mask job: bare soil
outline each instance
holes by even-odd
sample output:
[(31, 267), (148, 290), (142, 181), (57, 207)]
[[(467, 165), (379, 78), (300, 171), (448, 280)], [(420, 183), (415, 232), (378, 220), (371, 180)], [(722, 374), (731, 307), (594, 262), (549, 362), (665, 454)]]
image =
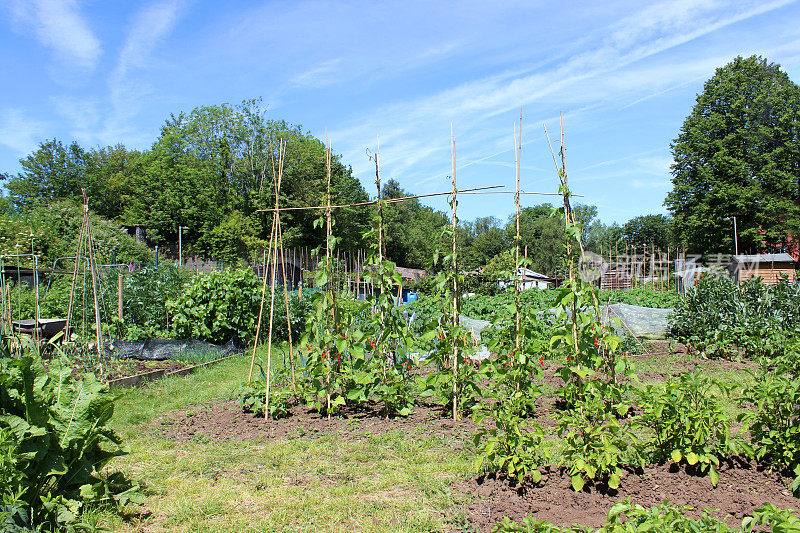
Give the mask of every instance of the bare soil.
[(658, 505), (666, 500), (675, 505), (688, 505), (694, 508), (686, 513), (697, 518), (706, 507), (711, 514), (733, 525), (741, 525), (742, 518), (768, 502), (782, 508), (799, 508), (800, 500), (791, 496), (788, 486), (791, 480), (782, 477), (779, 473), (763, 469), (748, 461), (737, 458), (721, 465), (718, 487), (713, 487), (708, 477), (698, 475), (689, 467), (673, 463), (649, 466), (638, 472), (628, 471), (618, 491), (587, 486), (580, 492), (572, 491), (569, 475), (561, 469), (550, 467), (539, 485), (520, 484), (503, 476), (488, 474), (458, 484), (457, 488), (476, 497), (466, 508), (467, 518), (482, 531), (489, 531), (504, 515), (518, 522), (528, 515), (562, 526), (574, 524), (597, 527), (605, 521), (608, 510), (618, 501), (630, 498), (631, 502), (645, 506)]
[[(440, 407), (428, 405), (419, 406), (406, 418), (385, 418), (379, 406), (373, 406), (343, 413), (329, 418), (304, 406), (293, 406), (290, 416), (276, 420), (269, 419), (243, 412), (236, 400), (222, 403), (208, 403), (166, 413), (151, 422), (150, 427), (163, 437), (181, 442), (197, 440), (258, 439), (276, 440), (296, 438), (309, 435), (334, 435), (351, 440), (359, 440), (388, 431), (400, 429), (409, 433), (446, 438), (470, 436), (475, 430), (475, 425), (468, 416), (455, 423)], [(456, 448), (460, 447), (461, 438), (452, 439)]]

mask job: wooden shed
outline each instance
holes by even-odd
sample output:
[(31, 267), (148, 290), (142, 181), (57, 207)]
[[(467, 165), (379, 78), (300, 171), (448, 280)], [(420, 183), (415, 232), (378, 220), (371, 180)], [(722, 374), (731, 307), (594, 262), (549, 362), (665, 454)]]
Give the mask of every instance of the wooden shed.
[(626, 290), (632, 288), (632, 277), (629, 265), (618, 262), (611, 262), (602, 271), (600, 281), (600, 288), (603, 290)]
[(776, 284), (781, 277), (786, 277), (792, 282), (797, 282), (796, 263), (788, 253), (778, 253), (776, 254), (734, 255), (728, 267), (728, 271), (735, 283), (740, 283), (752, 278), (759, 277), (764, 284)]

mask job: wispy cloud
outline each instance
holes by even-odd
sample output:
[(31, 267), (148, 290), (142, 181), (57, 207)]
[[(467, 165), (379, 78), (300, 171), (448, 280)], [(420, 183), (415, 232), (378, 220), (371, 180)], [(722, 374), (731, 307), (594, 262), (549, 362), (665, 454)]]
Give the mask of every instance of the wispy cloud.
[(59, 57), (83, 68), (94, 68), (102, 52), (100, 40), (93, 33), (80, 11), (75, 0), (13, 0), (9, 6), (17, 22), (33, 30), (40, 43), (52, 49)]
[(43, 134), (46, 130), (47, 125), (40, 121), (35, 120), (29, 117), (23, 112), (17, 109), (10, 108), (0, 112), (0, 144), (20, 154), (25, 154), (31, 152), (42, 138)]
[(596, 31), (586, 39), (581, 50), (553, 65), (544, 66), (523, 74), (517, 69), (474, 80), (416, 99), (370, 109), (348, 127), (332, 133), (341, 146), (345, 146), (345, 158), (352, 161), (355, 172), (369, 172), (365, 162), (360, 162), (364, 144), (379, 131), (391, 156), (383, 158), (389, 173), (414, 172), (412, 182), (423, 185), (430, 179), (418, 174), (419, 170), (430, 177), (430, 168), (446, 166), (428, 160), (434, 153), (439, 157), (447, 154), (447, 137), (444, 129), (451, 119), (457, 118), (457, 130), (470, 132), (470, 143), (460, 151), (470, 160), (481, 160), (487, 157), (487, 146), (497, 146), (498, 139), (511, 144), (505, 132), (498, 132), (490, 119), (525, 105), (528, 123), (540, 123), (550, 118), (553, 110), (581, 106), (588, 108), (602, 106), (618, 108), (620, 95), (629, 95), (628, 101), (634, 101), (708, 75), (719, 58), (702, 59), (686, 62), (643, 64), (641, 60), (653, 57), (730, 25), (788, 4), (789, 0), (766, 2), (726, 2), (681, 0), (664, 2), (642, 9)]
[(325, 62), (293, 77), (291, 83), (296, 86), (308, 86), (316, 88), (320, 88), (332, 84), (342, 79), (338, 75), (341, 62), (341, 58), (336, 58)]
[(143, 132), (137, 125), (137, 118), (156, 89), (148, 80), (147, 73), (160, 65), (156, 52), (178, 22), (185, 2), (178, 0), (167, 0), (149, 4), (133, 14), (128, 31), (123, 41), (117, 60), (106, 81), (107, 92), (86, 96), (53, 96), (51, 101), (57, 113), (68, 121), (71, 136), (87, 144), (97, 143), (110, 145), (121, 143), (136, 145), (146, 144), (152, 141), (152, 134)]
[(182, 3), (177, 0), (168, 0), (163, 2), (152, 4), (140, 11), (135, 17), (131, 28), (129, 32), (112, 77), (113, 83), (119, 83), (128, 74), (131, 69), (145, 67), (153, 52), (173, 28), (179, 16)]
[(183, 4), (180, 0), (169, 0), (148, 5), (135, 15), (117, 63), (108, 80), (110, 111), (98, 136), (102, 142), (110, 144), (124, 139), (135, 142), (143, 140), (142, 134), (137, 132), (132, 125), (134, 118), (146, 103), (146, 98), (153, 93), (153, 87), (146, 83), (141, 76), (136, 75), (151, 67), (154, 60), (154, 53), (173, 29), (180, 16)]

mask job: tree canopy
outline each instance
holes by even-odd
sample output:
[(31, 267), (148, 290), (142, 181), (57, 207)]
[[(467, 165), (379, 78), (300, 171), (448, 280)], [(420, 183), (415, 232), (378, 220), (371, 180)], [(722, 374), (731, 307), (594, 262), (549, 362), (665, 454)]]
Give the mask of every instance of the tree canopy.
[[(257, 101), (247, 101), (235, 107), (227, 104), (201, 107), (169, 117), (153, 145), (142, 153), (119, 146), (86, 150), (74, 142), (67, 146), (55, 139), (41, 144), (37, 150), (21, 161), (22, 171), (15, 176), (5, 175), (11, 203), (18, 212), (41, 207), (55, 200), (81, 198), (81, 187), (88, 190), (90, 210), (123, 225), (146, 227), (152, 244), (176, 242), (178, 227), (185, 226), (184, 243), (197, 254), (229, 261), (237, 257), (250, 258), (269, 237), (271, 219), (269, 214), (258, 210), (274, 206), (272, 178), (277, 165), (280, 141), (286, 142), (281, 197), (281, 207), (323, 205), (327, 187), (324, 143), (295, 125), (266, 119)], [(284, 240), (286, 246), (315, 246), (324, 241), (324, 235), (313, 227), (313, 220), (320, 214), (313, 211), (287, 211), (282, 215), (285, 225)], [(349, 169), (334, 154), (331, 165), (333, 203), (352, 203), (368, 200), (368, 195)], [(358, 248), (369, 222), (369, 212), (365, 209), (336, 210), (337, 229), (345, 248)]]
[(763, 251), (766, 245), (782, 246), (790, 234), (797, 236), (800, 223), (800, 88), (776, 65), (759, 56), (739, 57), (722, 67), (708, 80), (673, 144), (672, 189), (664, 202), (674, 217), (674, 233), (690, 252), (703, 253), (732, 252), (734, 239), (732, 223), (725, 218), (736, 216), (740, 251), (755, 253)]
[[(10, 194), (0, 205), (0, 212), (8, 212), (6, 227), (33, 227), (25, 221), (39, 220), (43, 211), (61, 212), (68, 203), (77, 209), (83, 188), (87, 188), (90, 211), (116, 226), (144, 226), (152, 245), (176, 244), (178, 227), (189, 227), (182, 234), (185, 251), (229, 264), (252, 260), (268, 243), (272, 214), (264, 210), (274, 207), (273, 175), (277, 168), (280, 143), (286, 143), (280, 207), (323, 206), (326, 196), (325, 144), (295, 124), (267, 119), (258, 101), (250, 100), (234, 106), (226, 104), (199, 107), (187, 113), (172, 114), (164, 123), (157, 139), (145, 150), (132, 150), (122, 145), (85, 149), (74, 141), (67, 145), (56, 139), (46, 141), (21, 161), (21, 173), (3, 176)], [(435, 250), (450, 248), (442, 239), (442, 228), (449, 224), (449, 214), (421, 204), (417, 198), (384, 206), (385, 255), (400, 266), (431, 269)], [(520, 216), (521, 254), (527, 250), (533, 269), (553, 277), (565, 274), (563, 222), (551, 215), (554, 206), (545, 204), (522, 209)], [(459, 222), (460, 266), (470, 272), (507, 257), (514, 244), (517, 224), (514, 214), (505, 220), (490, 216)], [(582, 229), (582, 239), (587, 250), (625, 240), (646, 240), (650, 245), (654, 235), (664, 233), (651, 228), (667, 219), (640, 217), (643, 223), (606, 226), (596, 220), (597, 207), (577, 204), (573, 211)], [(324, 242), (324, 232), (313, 225), (322, 210), (294, 210), (281, 213), (285, 247), (314, 247)], [(335, 230), (344, 250), (365, 247), (364, 236), (375, 209), (359, 207), (334, 210)], [(370, 197), (350, 169), (334, 153), (331, 163), (331, 190), (333, 204), (364, 202)], [(394, 178), (384, 182), (380, 197), (387, 199), (410, 196)], [(146, 251), (131, 248), (131, 257)], [(71, 226), (61, 229), (71, 234)], [(47, 245), (39, 240), (37, 248)]]

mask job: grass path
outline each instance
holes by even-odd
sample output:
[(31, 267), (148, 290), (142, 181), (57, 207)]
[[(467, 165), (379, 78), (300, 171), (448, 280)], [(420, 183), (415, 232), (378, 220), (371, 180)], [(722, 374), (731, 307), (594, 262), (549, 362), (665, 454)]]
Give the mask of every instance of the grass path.
[(451, 483), (474, 473), (471, 456), (463, 450), (455, 451), (452, 443), (439, 439), (393, 431), (351, 442), (335, 436), (305, 437), (278, 442), (256, 441), (193, 442), (182, 446), (150, 433), (145, 424), (161, 413), (199, 403), (232, 399), (246, 377), (250, 359), (239, 356), (189, 376), (157, 381), (148, 388), (125, 390), (117, 405), (112, 424), (126, 438), (132, 454), (115, 460), (110, 467), (122, 471), (145, 486), (148, 500), (144, 509), (130, 508), (132, 515), (122, 518), (109, 511), (100, 513), (103, 523), (113, 531), (133, 532), (192, 531), (224, 532), (243, 531), (439, 531), (458, 527), (459, 517), (454, 511), (465, 497), (450, 490)]

